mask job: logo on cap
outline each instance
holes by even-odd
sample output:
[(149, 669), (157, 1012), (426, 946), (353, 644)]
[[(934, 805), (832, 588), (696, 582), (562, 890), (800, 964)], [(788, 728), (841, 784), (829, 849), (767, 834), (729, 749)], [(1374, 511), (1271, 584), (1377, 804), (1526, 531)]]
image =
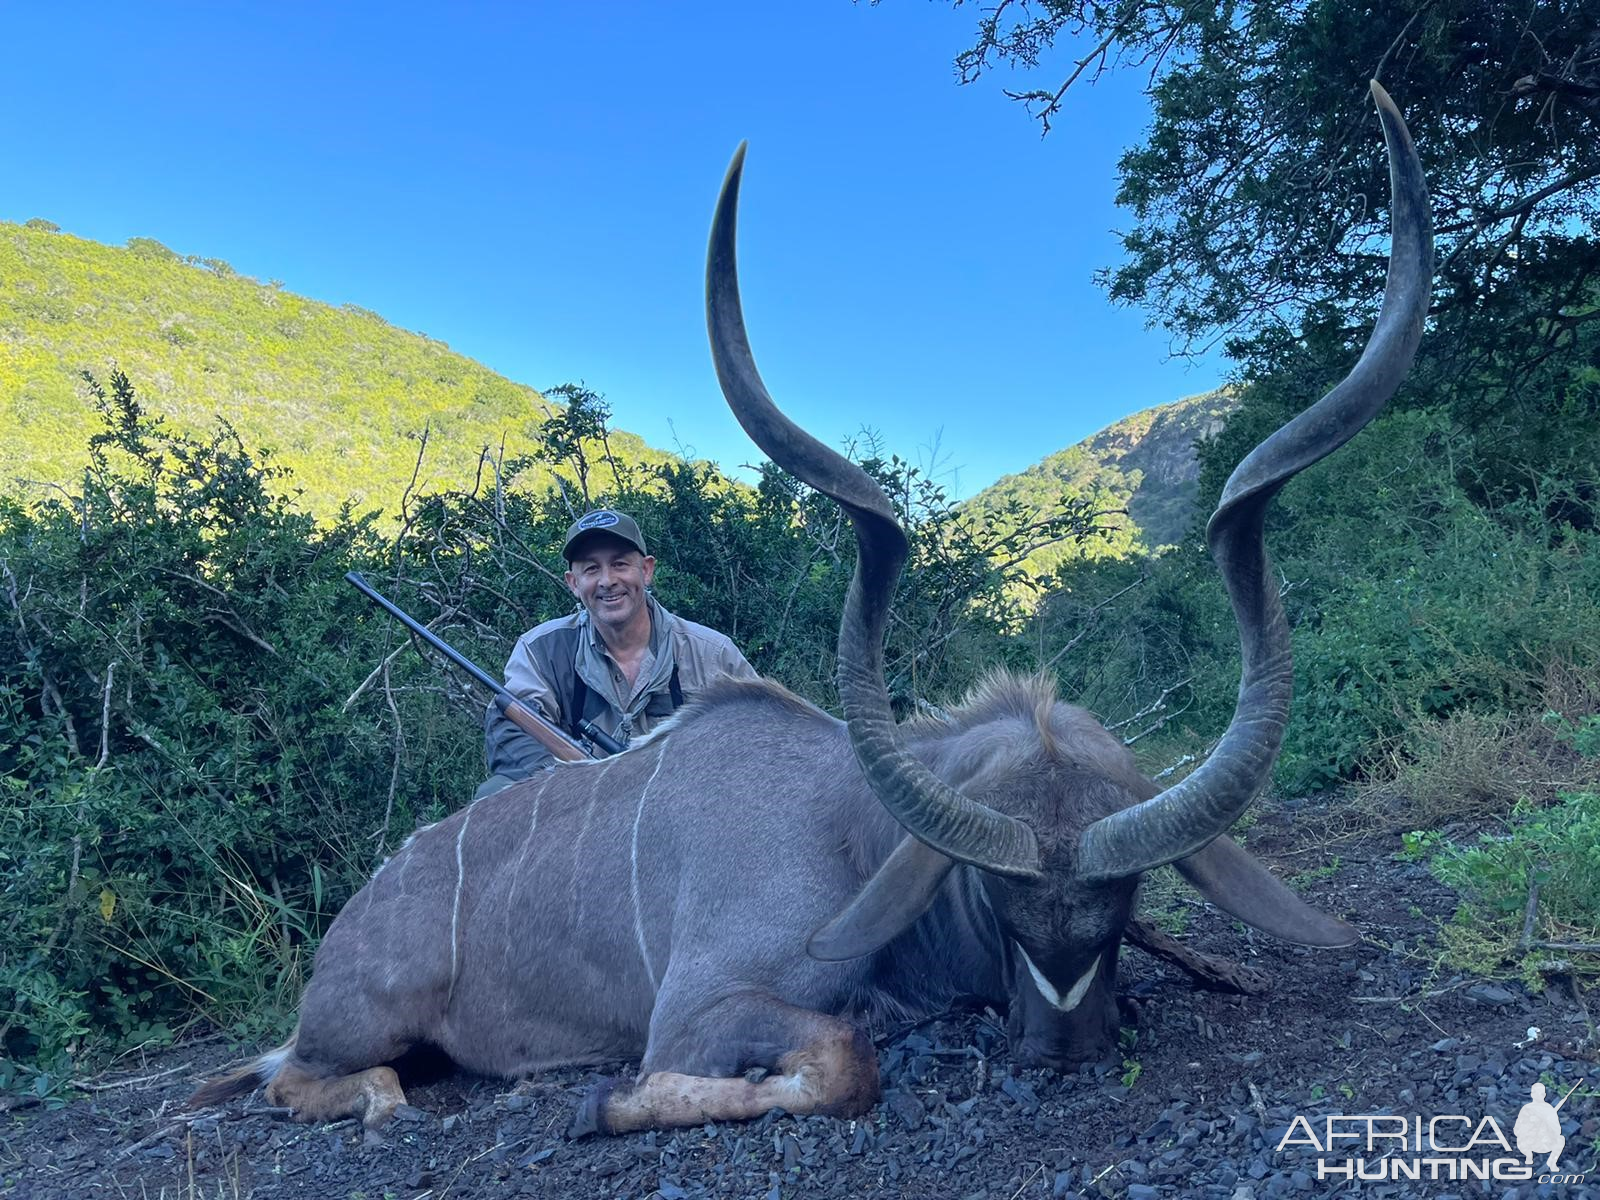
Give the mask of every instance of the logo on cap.
[(575, 528), (579, 531), (585, 531), (615, 526), (620, 520), (618, 514), (609, 510), (598, 510), (583, 516), (577, 523)]

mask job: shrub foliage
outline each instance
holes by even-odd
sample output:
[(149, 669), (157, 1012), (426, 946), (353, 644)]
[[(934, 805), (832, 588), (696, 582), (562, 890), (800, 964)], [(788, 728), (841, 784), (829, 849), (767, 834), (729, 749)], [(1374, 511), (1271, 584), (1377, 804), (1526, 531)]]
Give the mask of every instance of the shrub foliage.
[[(143, 409), (126, 376), (113, 372), (107, 386), (85, 379), (102, 416), (81, 484), (31, 506), (0, 500), (0, 889), (8, 930), (0, 956), (0, 1048), (10, 1060), (57, 1068), (100, 1043), (161, 1040), (197, 1013), (249, 1035), (285, 1027), (322, 927), (401, 838), (464, 802), (481, 776), (481, 697), (409, 648), (395, 626), (342, 580), (354, 568), (470, 657), (495, 671), (523, 630), (571, 608), (556, 548), (575, 511), (605, 501), (637, 514), (661, 563), (656, 588), (669, 608), (729, 632), (759, 668), (823, 705), (832, 703), (833, 644), (855, 544), (834, 508), (773, 468), (755, 489), (733, 486), (702, 464), (630, 467), (611, 456), (605, 402), (580, 387), (563, 391), (568, 407), (528, 461), (483, 460), (474, 490), (405, 496), (395, 522), (347, 512), (319, 524), (296, 506), (281, 469), (223, 425), (207, 440), (173, 432)], [(872, 454), (864, 462), (895, 499), (914, 546), (889, 640), (888, 675), (900, 705), (957, 692), (1007, 653), (1008, 577), (989, 557), (1018, 558), (1014, 545), (970, 525), (914, 467)], [(500, 484), (539, 468), (562, 482), (541, 493)], [(1054, 522), (1061, 536), (1089, 535), (1079, 510), (1063, 509)], [(426, 433), (418, 443), (419, 473), (429, 451)]]

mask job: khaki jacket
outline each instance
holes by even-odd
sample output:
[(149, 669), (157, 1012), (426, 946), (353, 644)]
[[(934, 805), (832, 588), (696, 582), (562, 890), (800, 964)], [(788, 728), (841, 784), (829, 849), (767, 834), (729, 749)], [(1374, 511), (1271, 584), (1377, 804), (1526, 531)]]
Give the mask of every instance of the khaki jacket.
[[(686, 702), (719, 677), (755, 678), (757, 674), (729, 638), (717, 631), (671, 614), (651, 596), (647, 601), (652, 621), (650, 644), (632, 688), (584, 609), (544, 623), (520, 637), (505, 666), (506, 690), (577, 740), (576, 721), (582, 715), (626, 745), (673, 713), (672, 680), (676, 670), (679, 691)], [(522, 779), (555, 763), (552, 754), (514, 725), (491, 702), (486, 715), (486, 757), (490, 774), (506, 781)], [(580, 677), (589, 696), (583, 714), (569, 712)]]

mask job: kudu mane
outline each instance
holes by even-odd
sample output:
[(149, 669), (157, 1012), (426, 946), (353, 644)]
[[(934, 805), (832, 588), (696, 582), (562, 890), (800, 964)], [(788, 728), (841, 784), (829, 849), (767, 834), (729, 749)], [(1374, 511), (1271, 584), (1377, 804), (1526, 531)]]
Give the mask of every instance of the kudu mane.
[(721, 676), (693, 699), (684, 704), (673, 716), (633, 742), (634, 749), (670, 735), (704, 718), (709, 714), (733, 706), (756, 706), (776, 716), (805, 719), (826, 724), (835, 720), (824, 711), (774, 680), (765, 678), (743, 679)]

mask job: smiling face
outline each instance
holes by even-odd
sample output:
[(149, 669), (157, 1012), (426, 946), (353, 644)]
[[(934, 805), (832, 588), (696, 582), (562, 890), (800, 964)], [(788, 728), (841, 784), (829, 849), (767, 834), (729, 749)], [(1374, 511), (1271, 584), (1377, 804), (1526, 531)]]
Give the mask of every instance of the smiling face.
[(565, 582), (573, 594), (586, 609), (608, 643), (642, 631), (647, 636), (649, 619), (645, 592), (653, 577), (655, 560), (621, 538), (605, 533), (595, 533), (573, 547)]

